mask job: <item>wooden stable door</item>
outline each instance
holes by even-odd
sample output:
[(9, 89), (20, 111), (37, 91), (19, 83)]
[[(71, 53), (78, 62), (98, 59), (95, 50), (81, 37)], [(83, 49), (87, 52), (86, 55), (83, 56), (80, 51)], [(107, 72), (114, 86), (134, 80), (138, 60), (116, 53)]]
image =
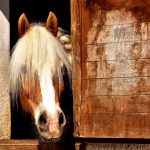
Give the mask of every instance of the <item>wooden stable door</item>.
[(74, 59), (73, 68), (73, 83), (74, 105), (74, 124), (75, 126), (74, 135), (78, 137), (93, 138), (150, 138), (150, 13), (149, 9), (150, 5), (150, 0), (136, 0), (138, 1), (131, 0), (123, 1), (111, 0), (107, 1), (93, 0), (73, 0), (71, 9), (72, 15), (72, 33), (73, 55)]

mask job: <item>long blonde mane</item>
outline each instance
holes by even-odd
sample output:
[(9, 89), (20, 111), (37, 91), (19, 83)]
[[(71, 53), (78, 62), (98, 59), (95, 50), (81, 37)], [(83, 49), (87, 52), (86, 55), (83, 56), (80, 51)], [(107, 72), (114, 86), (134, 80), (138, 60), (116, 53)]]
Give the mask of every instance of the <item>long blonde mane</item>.
[(26, 78), (28, 78), (34, 81), (35, 74), (39, 76), (40, 76), (42, 68), (45, 67), (50, 71), (51, 76), (57, 75), (59, 79), (59, 82), (61, 82), (63, 78), (63, 74), (61, 70), (62, 63), (67, 68), (69, 75), (70, 73), (70, 64), (68, 60), (67, 56), (62, 46), (58, 40), (49, 32), (47, 31), (45, 27), (40, 24), (32, 24), (29, 31), (21, 38), (20, 38), (16, 44), (13, 49), (13, 52), (10, 63), (10, 74), (11, 92), (13, 96), (17, 94), (21, 85), (22, 81)]

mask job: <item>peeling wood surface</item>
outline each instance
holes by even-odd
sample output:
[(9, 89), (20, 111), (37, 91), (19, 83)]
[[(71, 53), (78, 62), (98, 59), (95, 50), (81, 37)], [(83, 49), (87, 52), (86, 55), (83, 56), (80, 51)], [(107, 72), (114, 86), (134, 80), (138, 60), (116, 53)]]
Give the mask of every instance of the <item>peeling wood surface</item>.
[(150, 93), (150, 77), (137, 77), (139, 78), (134, 77), (132, 78), (118, 78), (100, 79), (86, 80), (82, 80), (82, 94), (83, 96), (87, 95), (88, 96), (93, 96), (110, 95), (131, 95), (129, 96), (136, 95), (149, 95)]
[[(109, 61), (109, 59), (106, 63), (106, 61), (96, 62), (95, 61), (91, 62), (83, 62), (82, 65), (82, 77), (83, 79), (104, 78), (128, 78), (141, 77), (145, 77), (150, 76), (150, 60), (148, 59), (129, 60), (127, 60), (123, 59), (125, 60)], [(125, 69), (122, 69), (123, 68)]]
[(94, 44), (88, 45), (83, 45), (82, 58), (83, 61), (102, 61), (107, 60), (111, 61), (124, 60), (135, 60), (145, 58), (145, 59), (149, 59), (150, 57), (149, 50), (150, 52), (150, 40), (145, 40), (147, 41), (135, 42), (127, 42), (109, 43)]
[[(72, 18), (73, 30), (72, 29), (73, 41), (73, 54), (75, 58), (75, 62), (73, 65), (73, 77), (74, 105), (75, 103), (74, 110), (75, 136), (81, 137), (112, 138), (150, 138), (150, 106), (149, 108), (150, 102), (150, 13), (149, 8), (150, 4), (150, 0), (135, 0), (137, 1), (130, 0), (107, 0), (102, 3), (98, 0), (93, 0), (81, 1), (73, 0), (72, 3), (73, 8), (72, 14), (78, 14), (77, 19)], [(76, 5), (80, 11), (76, 12), (77, 10)], [(78, 25), (80, 26), (74, 26), (74, 24)]]

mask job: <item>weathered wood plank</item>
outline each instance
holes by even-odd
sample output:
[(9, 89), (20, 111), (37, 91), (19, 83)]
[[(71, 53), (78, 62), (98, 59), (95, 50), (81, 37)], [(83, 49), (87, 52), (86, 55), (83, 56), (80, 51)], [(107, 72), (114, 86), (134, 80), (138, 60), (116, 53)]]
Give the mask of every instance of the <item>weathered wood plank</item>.
[(125, 42), (111, 43), (95, 45), (83, 45), (82, 52), (82, 61), (92, 61), (115, 60), (121, 60), (126, 59), (124, 60), (131, 59), (135, 59), (150, 58), (150, 40), (146, 40), (148, 41), (134, 42)]
[(93, 62), (83, 62), (82, 65), (82, 77), (83, 79), (98, 78), (108, 78), (125, 77), (143, 77), (150, 76), (150, 59), (139, 59), (135, 60), (123, 60), (111, 61)]
[(86, 96), (82, 98), (81, 112), (84, 113), (114, 113), (112, 112), (121, 113), (150, 113), (150, 95), (134, 95), (132, 96), (90, 96)]
[[(137, 23), (137, 21), (135, 17), (133, 17), (132, 13), (130, 11), (126, 11), (125, 9), (118, 10), (114, 10), (110, 11), (99, 9), (88, 9), (88, 8), (86, 5), (84, 8), (83, 6), (82, 12), (82, 16), (83, 14), (84, 18), (82, 18), (82, 27), (84, 28), (91, 27), (95, 27), (105, 25), (121, 25), (128, 24)], [(129, 17), (126, 17), (127, 16)]]
[[(73, 106), (74, 104), (74, 129), (75, 135), (79, 133), (80, 124), (81, 123), (76, 120), (80, 120), (80, 115), (77, 114), (80, 114), (80, 107), (79, 107), (81, 104), (81, 44), (82, 46), (81, 41), (81, 9), (82, 5), (80, 4), (83, 2), (76, 0), (72, 0), (71, 3), (71, 31), (72, 43), (72, 47), (73, 65), (73, 72), (72, 76), (74, 80), (73, 80), (72, 84), (74, 101)], [(77, 42), (74, 42), (75, 41)]]
[(96, 79), (82, 80), (82, 95), (85, 96), (91, 96), (108, 95), (137, 95), (146, 94), (150, 95), (150, 77), (138, 77), (136, 78), (116, 78), (100, 79)]
[[(108, 2), (102, 2), (102, 6), (96, 5), (95, 6), (93, 1), (90, 2), (84, 2), (83, 5), (82, 14), (84, 17), (82, 20), (82, 27), (85, 27), (100, 26), (103, 24), (103, 25), (128, 24), (137, 23), (138, 21), (137, 18), (141, 15), (137, 13), (135, 16), (134, 12), (135, 13), (134, 7), (133, 5), (132, 8), (127, 8), (132, 10), (130, 11), (125, 8), (125, 4), (124, 3), (121, 9), (121, 7), (118, 9), (111, 8), (108, 3), (110, 2), (106, 1)], [(141, 22), (147, 21), (146, 22), (150, 21), (149, 17), (148, 19), (149, 13), (149, 12), (146, 13), (142, 15), (143, 18), (139, 18), (138, 19), (140, 19), (140, 23)], [(138, 3), (133, 2), (135, 3), (133, 4), (135, 5), (136, 4), (136, 11), (142, 11), (144, 10), (144, 6), (138, 6), (137, 8)], [(129, 7), (131, 7), (129, 4), (131, 1), (132, 4), (131, 0), (129, 1), (126, 1), (126, 2)], [(120, 2), (122, 1), (118, 1), (117, 3)], [(115, 5), (116, 5), (116, 3), (112, 4)], [(146, 2), (145, 3), (146, 5)], [(105, 7), (107, 8), (104, 8)], [(110, 10), (112, 11), (109, 11)], [(126, 17), (127, 16), (129, 17)]]
[(23, 150), (21, 149), (26, 150), (72, 150), (76, 149), (74, 148), (74, 144), (72, 143), (63, 144), (57, 143), (44, 143), (37, 140), (0, 140), (0, 150)]
[(93, 26), (94, 27), (101, 26), (103, 23), (103, 17), (102, 19), (103, 15), (104, 11), (103, 11), (100, 9), (87, 9), (86, 6), (83, 10), (82, 8), (82, 15), (85, 17), (82, 17), (82, 28), (88, 28)]
[(121, 0), (109, 0), (105, 1), (93, 0), (88, 0), (84, 1), (84, 6), (82, 7), (88, 7), (88, 9), (102, 9), (106, 10), (117, 9), (121, 8), (119, 9), (125, 8), (125, 9), (137, 6), (145, 6), (147, 4), (148, 6), (149, 2), (150, 1), (146, 2), (148, 0), (136, 0), (136, 4), (134, 1), (135, 0), (125, 0), (127, 1)]
[(39, 143), (39, 141), (37, 140), (0, 140), (0, 145), (25, 145), (23, 146), (27, 145), (31, 145), (30, 146), (34, 145), (38, 145)]
[[(123, 137), (130, 138), (150, 138), (150, 127), (149, 129), (150, 123), (150, 114), (148, 113), (99, 113), (83, 114), (82, 112), (81, 117), (82, 120), (80, 136), (83, 137), (97, 137), (110, 138), (114, 137), (119, 138), (125, 138)], [(87, 123), (88, 121), (88, 125)]]
[(106, 143), (104, 139), (103, 143), (99, 142), (101, 143), (96, 142), (98, 143), (88, 143), (84, 144), (86, 143), (81, 144), (80, 148), (81, 146), (81, 149), (79, 150), (146, 150), (150, 149), (150, 144), (143, 144), (142, 142), (140, 143), (127, 143), (127, 140), (124, 140), (124, 142), (120, 143), (117, 142), (120, 141), (116, 139), (116, 141), (117, 143), (108, 143), (106, 139)]
[(0, 140), (0, 150), (22, 150), (20, 149), (27, 150), (38, 150), (39, 142), (36, 140)]
[[(105, 1), (95, 0), (85, 0), (83, 4), (83, 8), (86, 8), (82, 11), (85, 11), (85, 9), (91, 10), (92, 9), (100, 9), (108, 11), (106, 12), (108, 13), (114, 10), (120, 10), (118, 11), (124, 10), (126, 13), (119, 14), (123, 17), (128, 15), (129, 18), (128, 12), (132, 14), (132, 18), (135, 18), (136, 20), (141, 22), (146, 21), (150, 21), (149, 15), (150, 15), (149, 7), (150, 5), (150, 1), (148, 0), (117, 0), (109, 0)], [(122, 21), (123, 22), (125, 20), (122, 20)], [(116, 15), (115, 13), (114, 17)]]
[(148, 29), (150, 24), (146, 22), (141, 23), (125, 24), (119, 25), (121, 24), (119, 24), (107, 26), (108, 25), (104, 25), (100, 27), (82, 28), (82, 32), (84, 32), (84, 34), (82, 34), (82, 43), (85, 44), (95, 44), (106, 43), (123, 42), (128, 42), (141, 41), (148, 40), (149, 34), (150, 34)]

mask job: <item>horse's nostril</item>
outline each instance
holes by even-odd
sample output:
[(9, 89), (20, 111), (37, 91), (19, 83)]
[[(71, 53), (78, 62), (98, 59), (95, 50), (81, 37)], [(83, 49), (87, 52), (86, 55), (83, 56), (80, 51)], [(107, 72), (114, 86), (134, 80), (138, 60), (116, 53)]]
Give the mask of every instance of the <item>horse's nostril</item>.
[(39, 118), (39, 124), (41, 125), (45, 125), (47, 121), (47, 119), (46, 112), (45, 112), (41, 114)]
[(65, 124), (64, 123), (65, 119), (64, 121), (64, 117), (63, 113), (60, 113), (59, 116), (59, 125)]

